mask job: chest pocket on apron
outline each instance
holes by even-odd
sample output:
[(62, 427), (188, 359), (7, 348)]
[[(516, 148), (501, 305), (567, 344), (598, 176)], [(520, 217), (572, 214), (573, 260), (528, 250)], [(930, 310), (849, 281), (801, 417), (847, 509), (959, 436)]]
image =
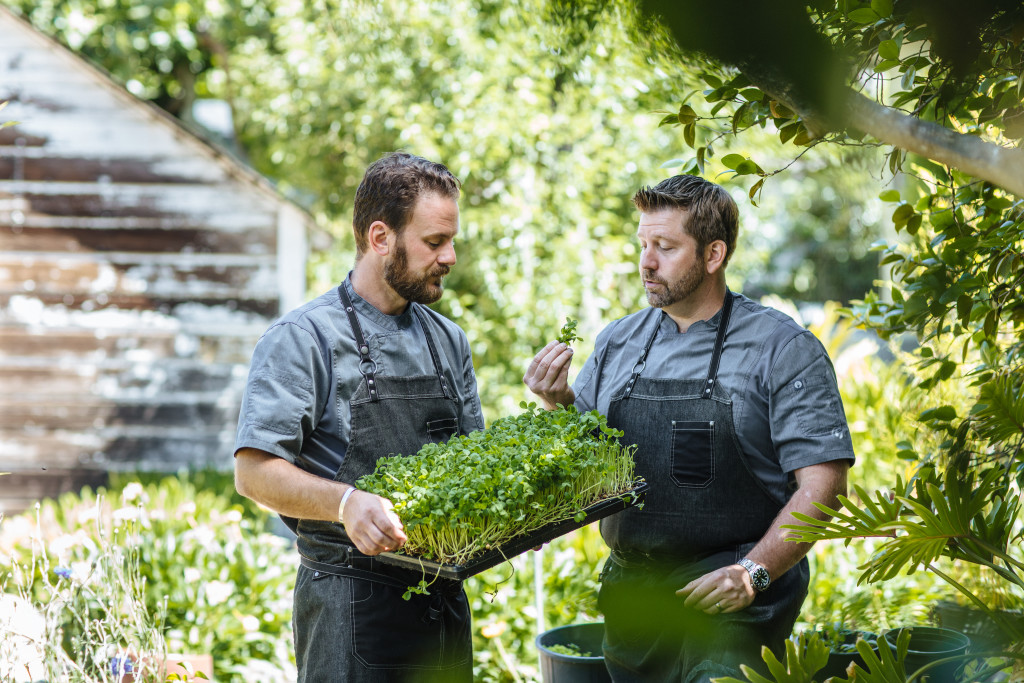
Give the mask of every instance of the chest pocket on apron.
[(672, 457), (671, 476), (676, 485), (681, 487), (700, 488), (708, 486), (714, 481), (715, 475), (714, 442), (714, 421), (696, 421), (672, 420)]

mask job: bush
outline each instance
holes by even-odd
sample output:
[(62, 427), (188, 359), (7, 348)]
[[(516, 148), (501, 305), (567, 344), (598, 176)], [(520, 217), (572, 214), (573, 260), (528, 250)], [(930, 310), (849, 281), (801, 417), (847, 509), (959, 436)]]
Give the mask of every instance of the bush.
[[(45, 610), (55, 597), (49, 572), (56, 567), (70, 568), (72, 577), (109, 562), (121, 566), (123, 556), (132, 558), (125, 575), (138, 574), (138, 598), (151, 622), (158, 623), (168, 651), (212, 654), (218, 681), (294, 681), (294, 658), (291, 646), (291, 597), (296, 559), (288, 541), (268, 533), (269, 514), (234, 498), (230, 475), (203, 473), (190, 480), (185, 474), (145, 484), (130, 479), (95, 493), (88, 489), (39, 504), (37, 511), (4, 520), (0, 528), (0, 567), (11, 577), (28, 567), (32, 578), (23, 584), (31, 599)], [(65, 634), (63, 648), (73, 660), (68, 634), (85, 633), (91, 612), (64, 609), (60, 626)], [(130, 596), (128, 587), (107, 581), (107, 589), (117, 587)], [(121, 646), (111, 631), (109, 645)]]

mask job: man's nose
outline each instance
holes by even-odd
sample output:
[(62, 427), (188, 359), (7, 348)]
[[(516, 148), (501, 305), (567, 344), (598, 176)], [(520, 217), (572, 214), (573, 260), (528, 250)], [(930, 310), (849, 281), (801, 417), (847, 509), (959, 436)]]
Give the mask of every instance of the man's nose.
[(448, 243), (441, 251), (437, 259), (439, 264), (451, 266), (456, 263), (457, 259), (454, 243)]
[(655, 259), (651, 256), (651, 252), (647, 249), (642, 249), (640, 256), (639, 265), (641, 269), (653, 271), (657, 269), (657, 264)]

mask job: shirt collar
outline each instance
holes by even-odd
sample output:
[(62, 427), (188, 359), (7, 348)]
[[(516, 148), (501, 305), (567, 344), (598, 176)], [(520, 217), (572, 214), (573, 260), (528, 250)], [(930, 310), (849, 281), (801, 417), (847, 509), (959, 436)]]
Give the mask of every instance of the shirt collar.
[(417, 304), (411, 302), (402, 313), (392, 316), (382, 312), (355, 292), (351, 282), (351, 270), (341, 286), (345, 288), (358, 315), (373, 322), (377, 325), (389, 331), (398, 331), (410, 327), (413, 323), (413, 309)]

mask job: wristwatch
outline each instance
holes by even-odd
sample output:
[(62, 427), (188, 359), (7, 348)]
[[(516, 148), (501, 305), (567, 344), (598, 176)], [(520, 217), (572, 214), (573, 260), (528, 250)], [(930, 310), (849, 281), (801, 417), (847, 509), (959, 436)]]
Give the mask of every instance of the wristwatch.
[(770, 586), (771, 580), (769, 573), (766, 568), (755, 562), (747, 558), (743, 558), (738, 562), (750, 575), (753, 587), (759, 592), (766, 590)]

